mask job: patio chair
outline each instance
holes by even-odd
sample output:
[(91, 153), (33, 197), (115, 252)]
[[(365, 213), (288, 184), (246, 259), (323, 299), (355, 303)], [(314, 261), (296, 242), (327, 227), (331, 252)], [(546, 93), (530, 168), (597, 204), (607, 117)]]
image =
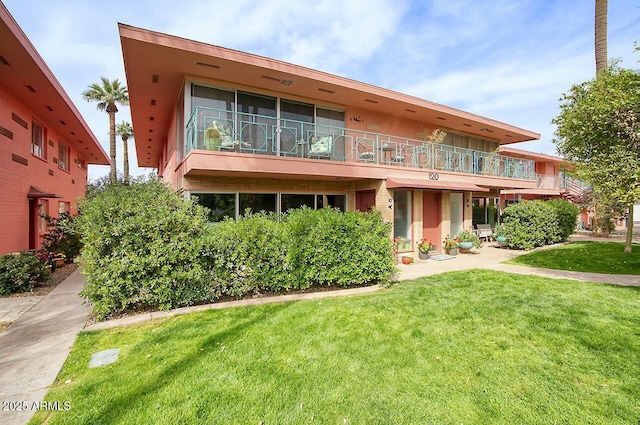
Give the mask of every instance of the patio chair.
[(486, 242), (488, 242), (492, 239), (493, 231), (490, 224), (476, 224), (476, 229), (475, 231), (479, 238), (482, 239), (484, 238)]

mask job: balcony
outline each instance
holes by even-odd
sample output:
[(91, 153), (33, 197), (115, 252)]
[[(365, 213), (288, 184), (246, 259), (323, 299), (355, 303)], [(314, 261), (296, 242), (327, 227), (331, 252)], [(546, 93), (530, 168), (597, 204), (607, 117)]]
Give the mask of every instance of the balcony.
[(328, 161), (350, 162), (428, 170), (434, 172), (441, 171), (517, 179), (536, 180), (535, 169), (533, 160), (522, 159), (431, 142), (371, 132), (299, 121), (211, 108), (197, 107), (186, 125), (185, 157), (191, 150), (200, 150), (314, 159)]

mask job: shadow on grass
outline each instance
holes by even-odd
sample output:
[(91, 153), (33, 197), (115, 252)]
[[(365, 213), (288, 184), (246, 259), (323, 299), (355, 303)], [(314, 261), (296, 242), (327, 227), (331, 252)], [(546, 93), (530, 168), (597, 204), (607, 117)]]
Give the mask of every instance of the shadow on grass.
[[(87, 419), (94, 423), (118, 423), (124, 420), (136, 404), (153, 399), (153, 395), (164, 388), (167, 382), (176, 380), (187, 371), (197, 365), (200, 358), (209, 354), (212, 349), (219, 349), (221, 344), (226, 341), (246, 338), (247, 330), (264, 319), (264, 315), (254, 310), (251, 318), (243, 319), (234, 316), (234, 325), (224, 325), (224, 331), (215, 333), (207, 337), (189, 353), (182, 350), (180, 359), (166, 365), (153, 364), (147, 367), (159, 370), (139, 384), (129, 389), (113, 399), (105, 400), (105, 403), (94, 407), (91, 417)], [(169, 340), (176, 337), (176, 329), (181, 327), (179, 322), (173, 326), (169, 326), (158, 335), (149, 340), (145, 339), (134, 346), (133, 351), (142, 351), (141, 345), (153, 347), (164, 344)], [(289, 307), (292, 303), (270, 304), (269, 315), (277, 315)], [(105, 376), (102, 380), (92, 383), (97, 390), (108, 381), (109, 377)], [(238, 310), (239, 314), (243, 310)]]

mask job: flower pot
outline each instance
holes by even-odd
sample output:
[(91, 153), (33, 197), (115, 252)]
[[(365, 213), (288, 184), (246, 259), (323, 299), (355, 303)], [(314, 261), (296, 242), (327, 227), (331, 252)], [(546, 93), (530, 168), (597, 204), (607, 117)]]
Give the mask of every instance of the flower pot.
[(468, 250), (469, 248), (470, 250), (473, 246), (473, 242), (460, 242), (459, 244), (459, 248)]
[(458, 251), (457, 248), (452, 248), (448, 250), (447, 249), (447, 254), (453, 256), (457, 255)]
[(402, 259), (402, 263), (407, 265), (413, 263), (413, 258), (408, 256), (402, 256), (401, 259)]
[(423, 260), (425, 260), (429, 258), (429, 254), (427, 253), (421, 252), (423, 251), (418, 251), (419, 255), (419, 258)]
[(508, 237), (502, 236), (497, 236), (496, 238), (497, 242), (502, 243), (506, 242), (507, 238)]

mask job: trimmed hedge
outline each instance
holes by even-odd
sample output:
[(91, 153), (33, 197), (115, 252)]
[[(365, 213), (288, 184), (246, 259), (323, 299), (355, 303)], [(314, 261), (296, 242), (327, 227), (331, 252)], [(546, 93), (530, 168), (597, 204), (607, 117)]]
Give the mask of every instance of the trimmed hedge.
[(503, 226), (508, 236), (507, 245), (512, 248), (519, 249), (529, 249), (563, 241), (574, 232), (578, 213), (577, 207), (573, 206), (566, 201), (560, 200), (551, 202), (547, 201), (533, 200), (535, 201), (524, 201), (507, 207), (503, 213)]
[(84, 245), (81, 265), (88, 282), (82, 294), (94, 304), (94, 316), (101, 320), (128, 310), (141, 309), (166, 309), (211, 302), (226, 296), (239, 298), (245, 295), (294, 289), (305, 289), (315, 285), (332, 285), (343, 286), (388, 282), (396, 272), (390, 239), (391, 223), (384, 223), (379, 213), (342, 212), (332, 209), (312, 210), (308, 209), (296, 210), (284, 216), (260, 213), (214, 224), (207, 221), (207, 209), (181, 197), (163, 184), (151, 180), (135, 183), (130, 186), (112, 185), (102, 189), (81, 202), (78, 223)]
[(392, 246), (390, 238), (391, 223), (384, 223), (379, 212), (364, 213), (358, 212), (343, 212), (333, 209), (326, 208), (318, 210), (301, 209), (292, 211), (284, 222), (289, 237), (288, 264), (292, 267), (299, 289), (317, 285), (335, 285), (344, 287), (365, 283), (388, 282), (396, 271), (392, 253)]
[(0, 295), (11, 294), (11, 293), (31, 291), (36, 283), (48, 281), (50, 275), (42, 261), (32, 254), (22, 252), (18, 254), (6, 254), (0, 258)]

